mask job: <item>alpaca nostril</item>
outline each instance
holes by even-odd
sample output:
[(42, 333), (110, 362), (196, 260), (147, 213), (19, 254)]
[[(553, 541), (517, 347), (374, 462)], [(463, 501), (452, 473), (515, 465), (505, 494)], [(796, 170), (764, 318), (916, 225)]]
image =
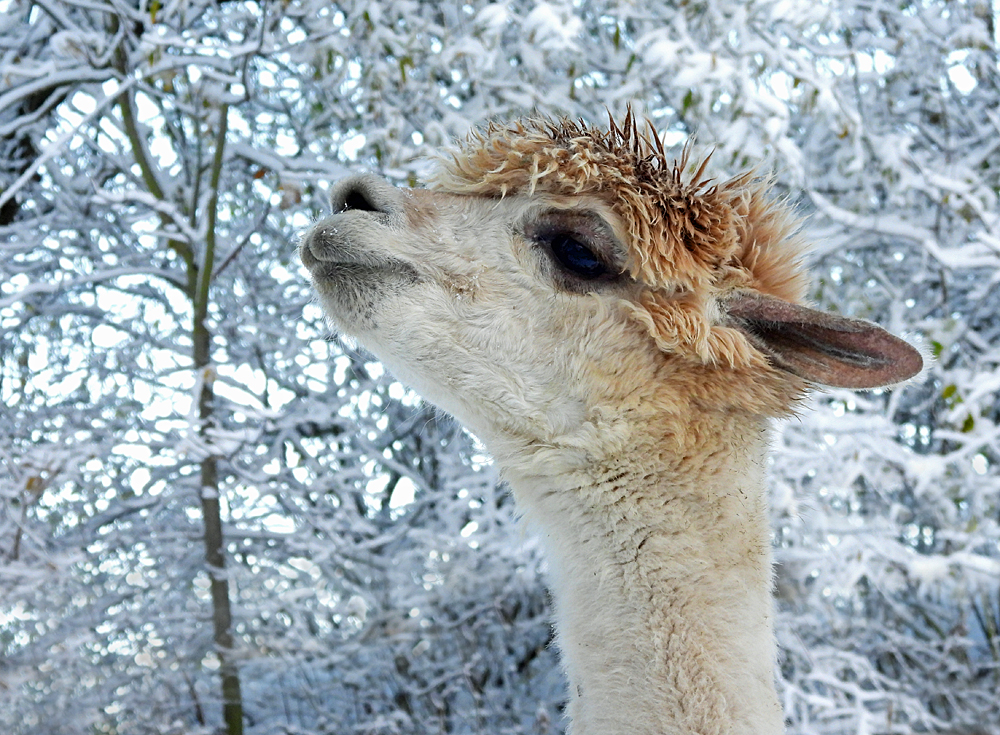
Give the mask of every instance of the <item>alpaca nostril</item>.
[(341, 211), (358, 210), (375, 212), (380, 211), (366, 196), (364, 191), (355, 189), (345, 194)]
[(371, 173), (348, 178), (337, 183), (331, 191), (330, 198), (332, 210), (336, 214), (352, 211), (359, 211), (392, 216), (402, 212), (402, 194), (399, 189)]

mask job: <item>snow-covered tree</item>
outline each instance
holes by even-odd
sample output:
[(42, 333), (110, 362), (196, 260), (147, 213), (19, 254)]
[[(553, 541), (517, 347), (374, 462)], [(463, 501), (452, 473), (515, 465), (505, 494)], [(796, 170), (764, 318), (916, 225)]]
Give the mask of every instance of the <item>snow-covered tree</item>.
[(418, 184), (430, 169), (425, 157), (481, 122), (537, 112), (602, 121), (630, 103), (677, 144), (694, 134), (721, 177), (758, 164), (809, 217), (818, 303), (920, 337), (937, 362), (910, 387), (876, 394), (829, 393), (777, 432), (772, 470), (783, 686), (790, 732), (834, 734), (997, 730), (1000, 711), (1000, 489), (998, 445), (1000, 214), (1000, 10), (995, 1), (721, 0), (665, 4), (616, 1), (326, 2), (0, 0), (0, 397), (0, 728), (12, 733), (272, 732), (561, 732), (562, 687), (550, 641), (541, 560), (510, 517), (510, 504), (475, 440), (428, 408), (351, 347), (329, 340), (294, 254), (297, 234), (322, 212), (328, 182), (355, 168), (373, 168), (397, 183)]

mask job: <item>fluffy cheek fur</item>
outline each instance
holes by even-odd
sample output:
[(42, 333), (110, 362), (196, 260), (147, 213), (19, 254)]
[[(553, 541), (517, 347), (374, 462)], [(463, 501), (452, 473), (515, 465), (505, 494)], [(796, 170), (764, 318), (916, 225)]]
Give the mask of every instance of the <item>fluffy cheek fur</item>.
[[(637, 332), (642, 328), (623, 318), (620, 306), (603, 304), (595, 297), (512, 290), (489, 292), (488, 278), (480, 278), (476, 291), (449, 292), (424, 282), (411, 287), (376, 308), (373, 319), (340, 325), (380, 358), (399, 379), (411, 385), (428, 400), (457, 417), (496, 450), (509, 441), (558, 442), (598, 416), (624, 409), (651, 377), (657, 359), (652, 348), (635, 355), (622, 353), (621, 344), (653, 345), (647, 340), (623, 339), (622, 331)], [(569, 310), (560, 302), (571, 298), (587, 308)]]

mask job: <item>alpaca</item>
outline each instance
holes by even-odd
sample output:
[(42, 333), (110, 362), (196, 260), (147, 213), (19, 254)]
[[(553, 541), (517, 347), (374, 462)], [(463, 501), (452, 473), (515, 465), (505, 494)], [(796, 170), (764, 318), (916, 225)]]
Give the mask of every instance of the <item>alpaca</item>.
[(865, 389), (900, 382), (921, 370), (921, 356), (911, 346), (868, 322), (821, 313), (802, 304), (806, 282), (798, 224), (785, 205), (771, 199), (768, 183), (748, 174), (718, 184), (704, 179), (704, 167), (670, 162), (652, 125), (642, 132), (631, 114), (604, 130), (565, 120), (532, 120), (488, 127), (446, 158), (431, 190), (398, 189), (371, 174), (350, 177), (332, 188), (333, 214), (306, 234), (299, 252), (330, 321), (374, 353), (396, 376), (469, 427), (494, 455), (525, 518), (540, 533), (550, 566), (556, 636), (569, 686), (568, 713), (572, 735), (757, 734), (783, 732), (783, 717), (775, 689), (771, 560), (764, 474), (769, 421), (790, 414), (811, 384)]

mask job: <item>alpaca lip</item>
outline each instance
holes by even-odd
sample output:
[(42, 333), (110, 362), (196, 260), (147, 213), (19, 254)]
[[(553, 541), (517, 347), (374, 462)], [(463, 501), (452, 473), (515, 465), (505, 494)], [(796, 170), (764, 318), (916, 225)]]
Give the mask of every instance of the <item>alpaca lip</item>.
[(349, 218), (342, 215), (334, 215), (319, 222), (304, 236), (300, 249), (301, 257), (305, 266), (311, 270), (319, 267), (326, 268), (337, 264), (367, 266), (375, 268), (388, 264), (392, 259), (379, 256), (355, 244), (359, 237), (358, 228), (352, 225)]
[(407, 263), (399, 259), (375, 253), (358, 245), (355, 241), (360, 239), (347, 222), (341, 222), (346, 218), (342, 215), (335, 215), (318, 223), (305, 235), (299, 249), (300, 258), (303, 264), (314, 276), (326, 279), (363, 278), (396, 274), (412, 279), (416, 277), (416, 270)]

